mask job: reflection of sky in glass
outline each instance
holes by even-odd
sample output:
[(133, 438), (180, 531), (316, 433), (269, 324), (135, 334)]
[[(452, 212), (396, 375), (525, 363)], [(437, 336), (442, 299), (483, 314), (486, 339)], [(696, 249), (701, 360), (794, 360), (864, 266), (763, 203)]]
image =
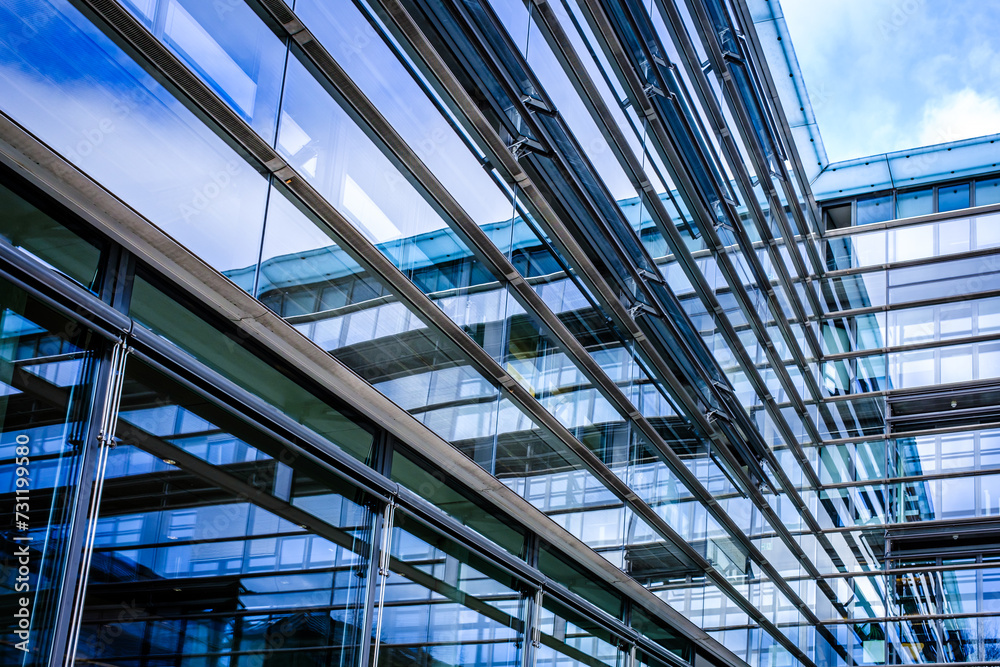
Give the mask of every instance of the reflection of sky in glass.
[(301, 18), (369, 99), (477, 223), (490, 223), (509, 218), (511, 211), (510, 199), (500, 191), (446, 119), (427, 96), (367, 20), (351, 2), (332, 3), (315, 0), (303, 0), (296, 9)]
[(247, 266), (256, 260), (267, 184), (244, 161), (108, 39), (64, 0), (4, 0), (0, 5), (0, 102), (3, 111), (198, 255), (221, 270)]
[(227, 102), (267, 141), (273, 140), (281, 78), (286, 48), (245, 3), (231, 3), (222, 8), (216, 4), (199, 0), (122, 0), (124, 5)]

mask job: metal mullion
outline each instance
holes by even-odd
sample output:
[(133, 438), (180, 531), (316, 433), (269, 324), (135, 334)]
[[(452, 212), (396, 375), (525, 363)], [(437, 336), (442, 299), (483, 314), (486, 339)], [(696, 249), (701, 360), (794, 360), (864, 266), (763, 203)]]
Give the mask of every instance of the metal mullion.
[[(807, 320), (802, 306), (793, 288), (782, 258), (775, 248), (775, 241), (769, 227), (764, 223), (763, 214), (749, 184), (749, 177), (742, 161), (738, 158), (739, 152), (734, 139), (726, 127), (714, 96), (704, 89), (707, 82), (703, 71), (692, 72), (691, 62), (697, 62), (696, 58), (687, 63), (690, 75), (697, 84), (699, 96), (716, 123), (716, 131), (721, 135), (724, 148), (731, 167), (736, 173), (748, 207), (758, 224), (759, 230), (778, 273), (779, 279), (786, 291), (796, 313), (803, 322)], [(745, 110), (733, 90), (734, 85), (730, 77), (721, 76), (724, 90), (740, 124), (757, 171), (770, 177), (770, 170), (762, 167), (764, 160), (754, 141), (750, 140), (749, 124)], [(769, 199), (773, 217), (778, 223), (786, 243), (791, 244), (788, 252), (803, 280), (808, 280), (810, 275), (799, 255), (795, 236), (788, 227), (783, 208), (772, 186), (766, 190)], [(666, 15), (674, 30), (680, 37), (681, 47), (689, 58), (693, 57), (693, 49), (686, 31), (677, 29), (680, 19), (672, 5), (668, 9), (662, 1), (657, 0), (662, 14)], [(724, 60), (715, 39), (704, 39), (716, 61), (717, 72), (724, 71)], [(797, 199), (786, 192), (793, 212), (797, 213), (800, 224), (805, 223), (797, 206)], [(696, 14), (704, 27), (707, 21), (701, 6), (694, 2)], [(813, 349), (818, 350), (818, 343), (807, 332), (807, 337)], [(818, 311), (818, 299), (813, 295), (814, 309)], [(743, 228), (736, 215), (736, 226)], [(755, 255), (751, 261), (759, 265)]]
[[(687, 59), (685, 63), (690, 78), (697, 83), (696, 90), (703, 106), (707, 109), (715, 125), (714, 130), (720, 135), (724, 151), (732, 169), (736, 174), (748, 209), (758, 224), (764, 244), (779, 275), (779, 281), (787, 292), (799, 318), (804, 322), (808, 319), (793, 287), (783, 260), (775, 247), (775, 240), (764, 220), (763, 213), (749, 184), (750, 180), (744, 164), (738, 158), (739, 152), (734, 140), (725, 124), (720, 108), (710, 90), (706, 90), (706, 74), (699, 68), (693, 67), (692, 63), (698, 62), (686, 31), (678, 31), (676, 21), (680, 20), (673, 5), (668, 6), (661, 0), (656, 1), (661, 13), (665, 15), (679, 39), (676, 40)], [(773, 214), (777, 210), (781, 215), (773, 215), (780, 227), (794, 265), (802, 280), (809, 280), (810, 274), (800, 256), (795, 237), (788, 228), (783, 208), (770, 187), (768, 193)], [(763, 159), (756, 150), (751, 150), (757, 172), (769, 174), (769, 169), (762, 170)], [(812, 295), (813, 307), (817, 313), (822, 312), (817, 298), (811, 289), (806, 292)], [(746, 125), (745, 112), (741, 106), (737, 106), (740, 122)], [(716, 47), (714, 41), (708, 40), (714, 53)], [(745, 141), (746, 145), (756, 148), (755, 142)], [(731, 81), (722, 77), (726, 86), (731, 86)], [(810, 342), (817, 351), (816, 342), (810, 338)], [(789, 197), (790, 202), (798, 200)]]
[[(636, 420), (644, 433), (661, 452), (666, 452), (667, 462), (676, 472), (687, 479), (688, 485), (696, 490), (701, 487), (700, 483), (676, 456), (651, 425), (634, 410), (615, 385), (614, 395), (609, 391), (605, 395), (619, 404), (619, 409)], [(752, 551), (756, 551), (742, 533), (725, 513), (718, 510), (710, 495), (702, 490), (702, 501), (723, 525), (727, 526), (737, 541), (745, 542), (745, 546)], [(566, 332), (563, 344), (571, 347), (577, 342)], [(759, 499), (757, 503), (765, 513), (769, 509), (764, 499)], [(794, 553), (797, 549), (801, 553), (800, 547), (792, 542), (788, 544)], [(577, 353), (578, 358), (589, 361), (589, 357), (583, 353)], [(684, 397), (681, 389), (674, 384), (675, 391)], [(760, 554), (756, 560), (766, 563), (766, 559)], [(696, 410), (691, 410), (692, 415), (700, 416)], [(773, 578), (780, 581), (780, 577), (774, 573)], [(545, 313), (544, 309), (539, 307), (539, 311)], [(710, 429), (706, 423), (703, 428)], [(555, 324), (562, 325), (556, 319)], [(369, 114), (367, 109), (364, 115)], [(789, 590), (788, 593), (795, 594)]]
[[(687, 251), (661, 201), (649, 183), (643, 179), (637, 186), (642, 188), (655, 220), (664, 236), (671, 239), (682, 266), (695, 287), (707, 304), (711, 306), (710, 310), (725, 335), (726, 327), (719, 322), (719, 317), (723, 315), (721, 307), (713, 297), (709, 297), (712, 291), (704, 281), (704, 277), (694, 264), (689, 251)], [(602, 111), (603, 103), (599, 97), (589, 96), (593, 110), (598, 116), (598, 125), (607, 132), (610, 144), (616, 152), (620, 153), (619, 157), (627, 171), (633, 173), (633, 180), (641, 177), (642, 169), (634, 163), (636, 159), (628, 160), (631, 152), (626, 141), (616, 126), (608, 120), (608, 113), (606, 109)], [(733, 332), (729, 337), (728, 343), (735, 354), (740, 357), (742, 348)], [(756, 389), (767, 405), (769, 395), (761, 379)], [(779, 413), (772, 413), (772, 417), (779, 426), (784, 420)], [(583, 71), (574, 69), (572, 73), (579, 79), (585, 80)], [(754, 383), (754, 373), (747, 372), (749, 379)], [(548, 18), (543, 5), (541, 11), (543, 18)], [(744, 365), (752, 366), (752, 362), (745, 361)], [(549, 29), (558, 28), (557, 23)], [(736, 345), (732, 345), (734, 340), (738, 341)], [(568, 45), (565, 50), (570, 51)]]
[[(520, 275), (504, 254), (499, 251), (489, 239), (412, 151), (357, 87), (346, 76), (333, 59), (329, 58), (320, 68), (340, 88), (341, 92), (379, 136), (381, 140), (386, 142), (400, 158), (403, 163), (444, 208), (457, 227), (459, 235), (482, 257), (485, 264), (510, 281), (509, 285), (522, 307), (538, 315), (547, 331), (562, 344), (564, 350), (587, 373), (588, 377), (612, 403), (616, 403), (623, 415), (635, 416), (635, 410), (606, 375), (603, 370), (586, 352), (561, 321)], [(670, 385), (675, 393), (684, 396), (686, 392), (675, 379)]]
[[(833, 396), (824, 399), (827, 403), (836, 402), (847, 402), (863, 398), (910, 396), (917, 396), (926, 393), (912, 388), (903, 388), (899, 389), (880, 390)], [(944, 387), (944, 392), (961, 392), (984, 385), (991, 386), (997, 384), (998, 378), (968, 380), (945, 384), (936, 384), (926, 385), (926, 388), (935, 387)], [(855, 436), (821, 440), (816, 444), (827, 444), (868, 439), (879, 439), (886, 436), (868, 435), (870, 436)], [(949, 430), (946, 426), (939, 429), (929, 429), (899, 433), (900, 437), (907, 437), (918, 434), (941, 432)], [(895, 437), (891, 432), (887, 437)]]
[(553, 50), (557, 55), (561, 54), (569, 65), (568, 72), (573, 82), (584, 90), (585, 101), (610, 146), (654, 217), (662, 226), (672, 226), (669, 221), (670, 217), (658, 195), (645, 175), (620, 129), (614, 121), (602, 99), (596, 91), (592, 82), (586, 74), (584, 67), (569, 42), (552, 11), (546, 4), (538, 5), (538, 10), (542, 19), (542, 24), (558, 47)]
[[(94, 402), (84, 446), (83, 476), (79, 488), (70, 537), (64, 583), (60, 596), (60, 613), (57, 620), (56, 637), (65, 632), (65, 646), (55, 642), (50, 657), (51, 664), (60, 664), (69, 667), (76, 662), (76, 647), (81, 626), (102, 495), (108, 454), (116, 445), (115, 434), (124, 378), (124, 366), (129, 350), (124, 338), (111, 347), (110, 355), (101, 362), (101, 378), (95, 386), (95, 391), (104, 393), (103, 399), (97, 398)], [(89, 495), (89, 500), (80, 502), (85, 493)], [(75, 571), (73, 580), (66, 576)], [(72, 588), (65, 587), (72, 580)]]
[(905, 218), (899, 218), (880, 222), (829, 230), (824, 233), (824, 238), (839, 238), (874, 231), (901, 228), (929, 223), (971, 218), (1000, 211), (1000, 203), (971, 207), (952, 211), (938, 212)]
[[(848, 533), (869, 531), (873, 529), (886, 530), (894, 530), (899, 535), (929, 529), (943, 529), (948, 528), (961, 530), (970, 527), (974, 528), (996, 524), (1000, 524), (1000, 519), (995, 515), (981, 517), (970, 517), (954, 519), (939, 519), (916, 521), (882, 523), (876, 524), (864, 524), (832, 527), (823, 529), (827, 533)], [(857, 576), (858, 573), (843, 573), (843, 576)], [(887, 511), (887, 516), (891, 516), (891, 509)], [(899, 556), (893, 558), (899, 560)]]
[(377, 616), (374, 620), (374, 625), (371, 636), (371, 653), (362, 655), (362, 663), (374, 666), (378, 664), (378, 658), (381, 641), (381, 632), (386, 582), (390, 575), (389, 565), (391, 556), (392, 534), (394, 520), (395, 504), (391, 499), (383, 508), (382, 520), (380, 524), (380, 539), (372, 561), (378, 568), (371, 571), (377, 575), (377, 582), (372, 579), (372, 588), (377, 590)]
[[(805, 367), (801, 354), (797, 349), (797, 341), (795, 341), (794, 336), (789, 337), (790, 346), (798, 353), (793, 356), (797, 359), (801, 370), (814, 394), (817, 395), (818, 389), (818, 385), (816, 385), (815, 380)], [(777, 265), (777, 269), (779, 270), (779, 277), (785, 275), (784, 264), (780, 256), (775, 256), (774, 247), (774, 239), (770, 238), (770, 243), (766, 244), (772, 257), (772, 262)], [(776, 198), (773, 192), (769, 192), (772, 199), (772, 209), (779, 211), (781, 211), (780, 220), (785, 223), (783, 230), (783, 232), (789, 240), (790, 239), (793, 244), (795, 243), (794, 236), (792, 236), (787, 228), (787, 223), (784, 219), (783, 208), (780, 206), (775, 207), (775, 202)], [(811, 329), (808, 325), (807, 319), (804, 315), (804, 311), (799, 314), (802, 320), (802, 326), (806, 329), (807, 337), (816, 349), (818, 349), (818, 345), (815, 341)], [(758, 220), (762, 220), (762, 215), (760, 215), (759, 207), (756, 204), (756, 197), (751, 197), (754, 212)], [(794, 290), (793, 293), (789, 295), (789, 299), (793, 301), (793, 306), (797, 306), (801, 312), (801, 304), (798, 303), (797, 299), (798, 297)], [(725, 135), (726, 143), (726, 147), (727, 151), (734, 147), (729, 146), (733, 143), (732, 137), (727, 134)], [(740, 176), (745, 176), (742, 170), (742, 163), (739, 163), (735, 168)], [(780, 308), (776, 308), (776, 319), (783, 314)], [(797, 258), (797, 248), (791, 249), (793, 258)], [(788, 289), (788, 280), (781, 280), (786, 289)], [(770, 237), (770, 230), (765, 227), (766, 237)], [(756, 262), (756, 256), (753, 256), (747, 261)], [(741, 186), (745, 187), (746, 185), (741, 178)], [(808, 423), (810, 421), (808, 415), (804, 421)], [(769, 289), (768, 296), (773, 298), (773, 294), (771, 294)], [(808, 290), (808, 284), (806, 290), (813, 294), (811, 290)], [(837, 598), (833, 597), (835, 604)], [(786, 337), (790, 336), (786, 331)], [(813, 380), (810, 384), (807, 380)], [(755, 154), (758, 159), (760, 163), (760, 158)], [(715, 47), (714, 41), (711, 45)], [(744, 189), (744, 195), (746, 195), (746, 191)], [(744, 252), (744, 254), (753, 254)], [(731, 162), (733, 158), (730, 156)], [(771, 286), (769, 282), (767, 286)], [(713, 106), (713, 111), (716, 111)], [(821, 310), (816, 312), (822, 312)]]
[(433, 74), (445, 88), (443, 94), (456, 102), (460, 106), (460, 111), (474, 126), (488, 146), (500, 169), (507, 173), (512, 185), (516, 185), (524, 194), (527, 201), (534, 206), (539, 218), (546, 224), (548, 232), (563, 255), (574, 258), (577, 270), (586, 284), (599, 298), (603, 305), (633, 338), (642, 341), (645, 337), (595, 266), (586, 259), (582, 246), (558, 224), (552, 222), (558, 218), (527, 176), (500, 141), (458, 83), (422, 37), (410, 18), (395, 0), (387, 0), (381, 4), (386, 10), (391, 21), (400, 25), (406, 40), (420, 42), (419, 56), (431, 67)]
[[(782, 134), (787, 146), (792, 147), (787, 153), (787, 157), (793, 164), (796, 179), (810, 209), (811, 217), (808, 221), (804, 215), (800, 222), (807, 249), (813, 249), (812, 253), (807, 252), (817, 275), (822, 274), (823, 264), (809, 240), (809, 236), (816, 236), (821, 232), (818, 228), (818, 207), (809, 183), (798, 151), (794, 149), (796, 142), (786, 117), (769, 67), (765, 65), (759, 68), (762, 74), (760, 82), (761, 88), (767, 91), (772, 105), (775, 124)], [(747, 4), (742, 0), (737, 0), (732, 3), (737, 14), (739, 25), (752, 49), (754, 60), (758, 63), (767, 63)], [(789, 202), (798, 200), (794, 197), (790, 196), (785, 192)]]
[[(668, 165), (684, 164), (671, 147), (670, 141), (656, 111), (648, 102), (636, 75), (620, 46), (611, 50), (620, 55), (628, 66), (626, 78), (632, 91), (634, 101), (641, 105), (653, 131), (652, 137), (659, 150), (664, 156)], [(703, 233), (715, 250), (718, 263), (731, 284), (743, 285), (711, 223), (702, 226)], [(770, 339), (756, 312), (748, 302), (742, 290), (735, 290), (740, 304), (747, 310), (744, 314), (754, 327), (759, 339), (766, 345)], [(599, 20), (600, 26), (610, 43), (611, 29), (607, 17), (603, 15), (603, 10), (595, 4), (595, 0), (583, 0), (592, 16)], [(695, 189), (686, 173), (678, 172), (672, 175), (682, 193), (690, 193), (686, 198), (691, 203), (699, 202), (699, 198), (690, 196)], [(789, 378), (779, 370), (775, 369), (790, 396), (797, 396)], [(696, 206), (694, 212), (704, 221), (711, 220), (712, 216), (702, 208)], [(773, 343), (767, 348), (767, 355), (773, 356)], [(803, 411), (807, 418), (803, 420), (807, 425), (811, 424), (811, 418)]]
[(837, 311), (833, 311), (824, 316), (824, 320), (828, 319), (832, 320), (843, 318), (854, 317), (885, 312), (898, 312), (928, 306), (977, 301), (983, 301), (994, 298), (1000, 297), (1000, 290), (992, 290), (964, 295), (964, 298), (957, 300), (953, 297), (940, 297), (918, 301), (907, 302), (899, 304), (890, 304)]
[[(1000, 468), (988, 468), (983, 470), (979, 469), (912, 476), (898, 477), (889, 477), (866, 481), (862, 480), (829, 484), (824, 485), (823, 489), (858, 488), (865, 486), (874, 486), (913, 483), (946, 479), (952, 479), (965, 477), (976, 478), (988, 475), (1000, 474)], [(987, 516), (977, 518), (990, 518), (991, 514)]]
[[(952, 346), (973, 344), (1000, 340), (1000, 333), (988, 334), (962, 337), (958, 338), (924, 342), (895, 346), (885, 346), (868, 350), (860, 350), (831, 354), (824, 356), (822, 361), (840, 361), (874, 355), (883, 355), (895, 353), (952, 347)], [(962, 303), (962, 301), (952, 301), (951, 303)]]
[[(891, 439), (908, 438), (929, 435), (942, 435), (953, 433), (1000, 428), (1000, 421), (976, 424), (971, 424), (933, 429), (926, 429), (896, 433), (882, 434), (825, 440), (820, 446)], [(861, 397), (873, 397), (877, 394), (862, 394)]]
[[(814, 431), (815, 429), (812, 423), (811, 417), (805, 411), (803, 406), (799, 413), (804, 416), (803, 422), (807, 429)], [(688, 261), (681, 264), (689, 266), (691, 265), (687, 263), (690, 262), (690, 257), (682, 243), (678, 247), (677, 253), (679, 253), (681, 259)], [(693, 278), (692, 281), (696, 286), (699, 284), (699, 276), (702, 282), (704, 279), (697, 267), (693, 267), (694, 273), (693, 277), (689, 272), (689, 277)], [(775, 411), (771, 417), (775, 419), (775, 423), (779, 425), (779, 429), (784, 423), (784, 417)], [(655, 119), (655, 112), (648, 108), (645, 113), (655, 127), (656, 124)], [(787, 430), (783, 435), (791, 442), (797, 444), (797, 439), (791, 434), (790, 430)], [(631, 75), (624, 77), (631, 82), (634, 78), (638, 83), (638, 80), (634, 72), (630, 70), (624, 70)], [(665, 232), (668, 237), (670, 237), (672, 231), (676, 235), (676, 230), (672, 225), (668, 225)], [(785, 388), (790, 397), (797, 397), (797, 393), (793, 391), (788, 391), (788, 389), (791, 385), (790, 381), (788, 381)], [(591, 7), (592, 16), (596, 19), (602, 19), (605, 23), (607, 19), (597, 14), (595, 9)], [(781, 364), (781, 368), (779, 372), (776, 368), (775, 371), (780, 377), (783, 371), (787, 376), (787, 372), (784, 368), (785, 365)], [(769, 392), (764, 391), (761, 395), (764, 397), (766, 406), (768, 403), (768, 397), (770, 396)], [(769, 340), (765, 331), (763, 336), (758, 336), (761, 340), (765, 341)], [(749, 379), (753, 382), (756, 369), (754, 373), (747, 373)], [(743, 350), (742, 345), (738, 345), (732, 349), (735, 351)], [(620, 47), (616, 48), (613, 45), (611, 49), (614, 52), (620, 52)], [(813, 440), (819, 441), (818, 432), (814, 435)], [(715, 312), (718, 316), (721, 309), (716, 306)], [(748, 320), (751, 322), (751, 326), (753, 326), (754, 319), (748, 316)], [(604, 33), (606, 36), (612, 34), (605, 30)], [(600, 27), (611, 29), (602, 24), (598, 26)], [(805, 474), (808, 476), (810, 469), (806, 469)], [(772, 349), (767, 349), (768, 353), (772, 353)], [(716, 238), (716, 245), (719, 245), (717, 237)], [(641, 97), (637, 97), (634, 99), (645, 99)], [(758, 328), (755, 333), (761, 333)], [(741, 352), (736, 352), (738, 356)], [(761, 386), (763, 386), (763, 382), (761, 380)], [(787, 429), (787, 424), (785, 424), (785, 429)], [(706, 230), (710, 232), (715, 230)], [(706, 214), (702, 214), (703, 218)], [(773, 364), (773, 358), (772, 360), (772, 366)]]
[[(856, 619), (833, 619), (821, 621), (823, 625), (845, 625), (860, 624), (872, 622), (884, 623), (889, 622), (907, 622), (912, 621), (917, 622), (972, 618), (996, 618), (996, 612), (988, 611), (986, 612), (971, 612), (951, 614), (921, 614), (909, 616), (902, 615), (892, 616), (884, 616), (872, 618), (867, 617)], [(996, 662), (984, 663), (995, 667)], [(959, 664), (967, 665), (971, 663), (963, 662)]]

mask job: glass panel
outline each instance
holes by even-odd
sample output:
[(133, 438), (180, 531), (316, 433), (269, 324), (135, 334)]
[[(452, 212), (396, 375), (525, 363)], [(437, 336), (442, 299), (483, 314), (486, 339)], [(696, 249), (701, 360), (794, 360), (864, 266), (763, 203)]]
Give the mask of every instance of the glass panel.
[[(650, 613), (634, 605), (631, 612), (631, 625), (644, 636), (656, 642), (669, 651), (683, 658), (687, 656), (690, 649), (689, 643), (674, 630), (666, 625), (656, 614)], [(732, 614), (735, 618), (731, 618), (730, 622), (738, 620), (739, 614)]]
[(935, 229), (933, 225), (915, 225), (917, 226), (904, 227), (892, 230), (888, 234), (890, 247), (889, 252), (889, 261), (900, 262), (934, 256), (934, 235)]
[[(65, 0), (26, 0), (0, 5), (0, 107), (23, 126), (178, 241), (221, 272), (253, 266), (259, 253), (267, 181), (113, 42)], [(24, 17), (45, 16), (46, 20), (27, 23)], [(250, 290), (251, 283), (241, 282), (241, 287)]]
[(79, 501), (78, 486), (81, 482), (80, 449), (86, 438), (94, 377), (96, 342), (91, 332), (49, 310), (6, 281), (0, 279), (0, 498), (4, 513), (4, 549), (0, 596), (4, 613), (0, 628), (5, 639), (0, 645), (0, 663), (28, 667), (48, 665), (48, 654), (56, 640), (53, 631), (62, 578), (76, 574), (65, 572), (69, 523)]
[(623, 657), (616, 647), (617, 642), (615, 637), (596, 624), (587, 620), (549, 596), (545, 596), (539, 622), (541, 637), (541, 645), (537, 650), (535, 661), (536, 667), (597, 667), (601, 665), (617, 667)]
[[(492, 283), (496, 280), (401, 171), (395, 167), (373, 142), (297, 60), (289, 60), (278, 142), (278, 151), (391, 261), (424, 292), (433, 296), (463, 296), (475, 288)], [(476, 312), (454, 312), (441, 305), (461, 325), (466, 325)]]
[(232, 2), (220, 4), (194, 0), (120, 0), (123, 4), (269, 143), (273, 143), (282, 73), (286, 48), (245, 3)]
[(857, 214), (856, 225), (862, 225), (890, 220), (893, 218), (892, 203), (892, 195), (879, 196), (857, 200)]
[(994, 179), (980, 180), (975, 183), (975, 205), (978, 206), (1000, 203), (1000, 178), (992, 178)]
[(523, 556), (525, 547), (525, 534), (522, 528), (508, 517), (500, 515), (495, 508), (488, 507), (480, 497), (465, 488), (422, 457), (408, 450), (398, 442), (393, 445), (391, 479), (415, 492), (454, 518), (516, 555)]
[(544, 574), (557, 581), (571, 591), (617, 618), (621, 617), (623, 610), (623, 597), (609, 586), (596, 579), (593, 574), (576, 565), (572, 560), (549, 545), (541, 544), (538, 554), (538, 569)]
[(479, 160), (467, 146), (448, 120), (436, 107), (378, 33), (352, 2), (329, 3), (318, 0), (302, 0), (298, 3), (297, 14), (322, 43), (350, 77), (473, 219), (481, 226), (509, 219), (512, 208), (509, 196), (501, 192)]
[(231, 331), (225, 332), (185, 306), (154, 285), (140, 272), (134, 282), (130, 314), (138, 322), (177, 345), (214, 370), (279, 409), (292, 418), (362, 461), (369, 460), (373, 439), (371, 431), (348, 418), (326, 398), (305, 387), (303, 382), (294, 380), (257, 356), (247, 345), (246, 337)]
[(964, 295), (1000, 289), (1000, 271), (995, 257), (975, 257), (919, 266), (893, 269), (888, 271), (889, 289), (889, 303), (894, 304), (937, 298), (953, 298), (958, 294)]
[(934, 212), (933, 198), (933, 189), (929, 188), (927, 189), (906, 191), (897, 193), (897, 218), (906, 218), (929, 214)]
[(249, 423), (171, 381), (147, 365), (130, 358), (127, 368), (117, 435), (122, 441), (109, 455), (76, 659), (103, 664), (227, 664), (238, 651), (257, 656), (266, 664), (354, 664), (359, 660), (370, 571), (372, 516), (365, 497), (346, 482), (266, 437)]
[(377, 664), (383, 666), (414, 665), (518, 667), (523, 645), (525, 600), (520, 583), (467, 549), (428, 529), (399, 510), (392, 533), (391, 556), (380, 622), (382, 631)]
[(90, 291), (96, 293), (101, 263), (103, 243), (86, 232), (50, 203), (35, 199), (31, 190), (24, 185), (11, 180), (8, 186), (0, 185), (0, 235), (14, 246), (23, 249), (74, 280)]
[[(277, 189), (270, 198), (267, 224), (258, 285), (258, 298), (289, 321), (293, 326), (399, 405), (449, 440), (464, 429), (456, 428), (475, 420), (489, 445), (486, 455), (473, 457), (488, 470), (492, 470), (492, 441), (496, 431), (495, 408), (499, 389), (471, 367), (463, 353), (437, 330), (429, 327), (391, 293), (382, 280), (369, 273), (332, 240), (329, 229), (305, 215)], [(468, 300), (449, 295), (438, 301), (443, 305), (475, 299), (477, 318), (490, 321), (478, 331), (481, 340), (498, 348), (501, 335), (501, 310), (505, 304), (496, 290), (479, 292)], [(467, 308), (453, 307), (456, 317), (467, 318)]]
[(969, 184), (958, 185), (942, 187), (938, 188), (938, 211), (943, 212), (961, 209), (969, 207), (970, 203), (970, 188)]

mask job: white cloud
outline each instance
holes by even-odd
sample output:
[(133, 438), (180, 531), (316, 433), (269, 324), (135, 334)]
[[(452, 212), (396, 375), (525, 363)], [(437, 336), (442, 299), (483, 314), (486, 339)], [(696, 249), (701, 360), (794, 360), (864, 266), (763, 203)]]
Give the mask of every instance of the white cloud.
[(1000, 132), (1000, 101), (997, 97), (981, 94), (969, 87), (937, 99), (930, 100), (925, 104), (919, 132), (919, 145), (928, 145), (969, 138)]
[(945, 4), (926, 0), (780, 0), (808, 90), (823, 92), (812, 100), (828, 156), (833, 161), (916, 147), (920, 145), (1000, 132), (997, 114), (996, 80), (1000, 79), (1000, 2), (985, 3), (980, 0), (951, 0)]

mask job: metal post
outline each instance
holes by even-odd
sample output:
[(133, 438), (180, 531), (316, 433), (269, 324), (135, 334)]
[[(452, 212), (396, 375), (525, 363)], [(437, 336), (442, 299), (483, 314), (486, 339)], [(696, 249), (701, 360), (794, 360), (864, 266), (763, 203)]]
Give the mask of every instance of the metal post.
[(382, 532), (378, 556), (378, 574), (380, 578), (378, 584), (378, 602), (375, 620), (375, 630), (372, 642), (372, 652), (371, 663), (372, 667), (377, 666), (381, 640), (381, 630), (383, 614), (383, 609), (386, 581), (390, 574), (389, 564), (390, 562), (391, 536), (396, 504), (393, 498), (386, 505), (383, 515)]
[(104, 403), (104, 412), (100, 429), (97, 435), (98, 445), (98, 456), (89, 505), (87, 531), (85, 536), (84, 549), (73, 603), (70, 630), (64, 662), (65, 667), (71, 667), (75, 660), (75, 648), (78, 639), (94, 542), (99, 514), (106, 466), (109, 453), (116, 445), (115, 435), (121, 398), (125, 364), (129, 349), (124, 339), (113, 346), (109, 367), (109, 376)]

